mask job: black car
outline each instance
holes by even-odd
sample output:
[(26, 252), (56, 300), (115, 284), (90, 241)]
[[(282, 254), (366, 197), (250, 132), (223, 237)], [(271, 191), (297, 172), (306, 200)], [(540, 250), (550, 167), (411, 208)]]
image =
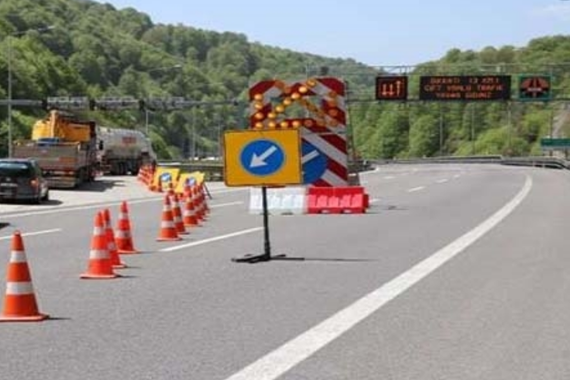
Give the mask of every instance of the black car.
[(0, 201), (7, 200), (14, 200), (31, 201), (35, 203), (49, 200), (49, 190), (47, 180), (43, 177), (41, 169), (36, 161), (32, 159), (25, 159), (5, 158), (0, 160)]

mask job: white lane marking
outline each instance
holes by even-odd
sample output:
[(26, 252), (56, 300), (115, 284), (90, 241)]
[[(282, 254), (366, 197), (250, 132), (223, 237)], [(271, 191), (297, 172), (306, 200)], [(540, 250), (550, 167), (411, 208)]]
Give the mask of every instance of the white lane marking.
[[(107, 203), (101, 203), (84, 205), (82, 206), (68, 207), (61, 209), (55, 208), (47, 210), (37, 210), (24, 212), (20, 212), (14, 211), (14, 213), (9, 213), (5, 214), (5, 218), (13, 218), (30, 216), (51, 214), (56, 213), (61, 213), (69, 211), (77, 211), (93, 209), (104, 207), (118, 206), (123, 202), (109, 202)], [(161, 198), (152, 198), (140, 200), (136, 200), (128, 201), (128, 204), (138, 204), (158, 201), (163, 199)], [(207, 205), (211, 208), (214, 208), (231, 206), (244, 203), (236, 201), (237, 202), (231, 202), (219, 204), (211, 204)]]
[(403, 293), (460, 253), (495, 227), (522, 203), (532, 188), (532, 179), (527, 175), (524, 186), (515, 197), (489, 218), (473, 229), (398, 276), (312, 328), (234, 374), (225, 380), (274, 380), (301, 362), (305, 360), (363, 320)]
[(440, 184), (445, 183), (449, 181), (448, 179), (439, 179), (441, 180), (437, 180), (436, 183)]
[(214, 237), (185, 244), (166, 248), (159, 250), (159, 252), (170, 252), (192, 247), (209, 243), (230, 238), (247, 234), (260, 231), (264, 228), (260, 227), (256, 227), (254, 228), (248, 229)]
[(369, 203), (376, 203), (380, 201), (380, 199), (376, 198), (374, 198), (370, 200)]
[[(59, 229), (53, 229), (40, 231), (34, 232), (22, 233), (21, 235), (24, 237), (29, 236), (33, 236), (52, 233), (59, 232), (60, 232), (63, 230), (58, 228)], [(8, 236), (0, 237), (0, 240), (7, 240), (12, 238), (12, 235)], [(14, 229), (17, 230), (17, 229), (18, 228)]]
[(462, 176), (461, 175), (461, 174), (457, 174), (452, 177), (456, 179)]
[(382, 177), (385, 179), (389, 179), (387, 180), (392, 179), (393, 179), (396, 177), (391, 175), (389, 176)]
[(415, 192), (420, 191), (425, 189), (425, 186), (419, 186), (421, 187), (417, 187), (406, 190), (411, 193), (411, 192)]
[(234, 201), (236, 202), (219, 203), (221, 204), (208, 205), (208, 207), (213, 208), (230, 207), (228, 206), (240, 205), (244, 203), (243, 201)]

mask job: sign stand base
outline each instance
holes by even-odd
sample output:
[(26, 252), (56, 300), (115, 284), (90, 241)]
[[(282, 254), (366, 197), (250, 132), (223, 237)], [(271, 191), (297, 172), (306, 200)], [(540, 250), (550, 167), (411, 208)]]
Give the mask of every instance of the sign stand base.
[(238, 263), (251, 263), (266, 262), (272, 260), (288, 260), (301, 261), (305, 259), (301, 257), (288, 257), (284, 254), (276, 255), (272, 256), (269, 235), (269, 225), (268, 221), (269, 217), (268, 205), (267, 196), (267, 186), (262, 186), (262, 200), (263, 216), (264, 238), (264, 252), (261, 254), (248, 254), (241, 257), (236, 258), (232, 258), (232, 261)]

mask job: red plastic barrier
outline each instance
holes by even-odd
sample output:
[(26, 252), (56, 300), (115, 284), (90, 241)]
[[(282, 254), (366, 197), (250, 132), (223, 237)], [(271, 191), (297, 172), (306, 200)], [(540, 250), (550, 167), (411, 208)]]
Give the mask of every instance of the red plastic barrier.
[(310, 187), (308, 191), (308, 207), (307, 211), (309, 214), (328, 213), (332, 214), (347, 213), (364, 213), (369, 205), (368, 196), (364, 191), (364, 187), (351, 186), (353, 187)]
[(334, 192), (334, 188), (330, 187), (310, 187), (308, 190), (307, 213), (311, 214), (326, 213), (330, 213), (334, 211), (333, 209), (329, 207), (330, 200), (333, 196)]

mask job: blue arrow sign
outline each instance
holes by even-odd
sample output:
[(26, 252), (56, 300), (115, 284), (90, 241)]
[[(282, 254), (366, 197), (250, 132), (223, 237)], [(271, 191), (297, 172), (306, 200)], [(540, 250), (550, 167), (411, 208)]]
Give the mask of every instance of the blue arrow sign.
[(240, 163), (245, 170), (253, 175), (260, 176), (266, 176), (278, 172), (285, 162), (285, 154), (282, 148), (278, 144), (273, 141), (262, 139), (264, 140), (255, 140), (246, 145), (243, 149), (240, 155)]
[(327, 168), (328, 158), (319, 150), (313, 145), (303, 140), (302, 147), (302, 157), (303, 183), (306, 184), (310, 184), (318, 180), (323, 175)]

